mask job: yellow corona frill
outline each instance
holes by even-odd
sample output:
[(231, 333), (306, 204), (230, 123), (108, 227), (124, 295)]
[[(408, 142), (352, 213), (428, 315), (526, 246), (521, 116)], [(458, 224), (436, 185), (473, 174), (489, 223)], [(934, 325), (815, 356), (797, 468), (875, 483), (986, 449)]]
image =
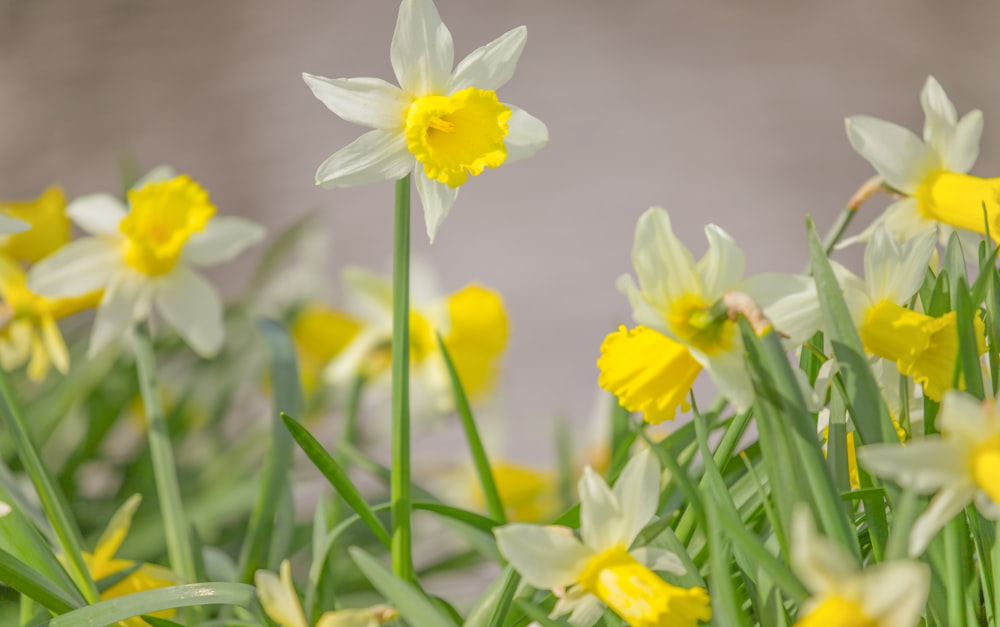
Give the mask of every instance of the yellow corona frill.
[(70, 221), (66, 214), (66, 200), (62, 190), (58, 187), (50, 187), (35, 199), (24, 201), (0, 201), (0, 214), (19, 220), (30, 227), (22, 232), (0, 236), (0, 255), (25, 263), (33, 263), (51, 254), (66, 244), (70, 239)]

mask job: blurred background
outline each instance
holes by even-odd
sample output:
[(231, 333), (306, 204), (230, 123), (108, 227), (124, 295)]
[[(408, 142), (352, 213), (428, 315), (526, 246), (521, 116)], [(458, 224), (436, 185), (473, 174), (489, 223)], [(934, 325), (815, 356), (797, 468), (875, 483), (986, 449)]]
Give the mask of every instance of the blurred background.
[[(735, 235), (748, 255), (748, 271), (799, 271), (805, 263), (804, 216), (810, 213), (824, 232), (871, 169), (848, 145), (842, 118), (863, 112), (919, 129), (923, 119), (917, 96), (928, 73), (937, 76), (961, 112), (981, 107), (987, 120), (977, 175), (1000, 172), (999, 3), (898, 0), (783, 1), (537, 0), (437, 0), (440, 13), (454, 35), (457, 59), (513, 27), (526, 23), (530, 35), (516, 75), (499, 95), (538, 116), (550, 126), (551, 144), (531, 159), (471, 179), (433, 246), (426, 242), (419, 206), (414, 206), (414, 251), (434, 265), (449, 292), (473, 280), (497, 288), (506, 299), (513, 330), (495, 415), (507, 424), (512, 458), (537, 461), (551, 457), (551, 418), (561, 416), (583, 426), (595, 405), (598, 348), (605, 335), (630, 317), (626, 300), (613, 288), (616, 276), (631, 270), (630, 251), (635, 219), (651, 204), (666, 206), (681, 237), (699, 256), (705, 248), (702, 225), (713, 221)], [(336, 288), (339, 268), (350, 263), (388, 271), (391, 252), (392, 184), (328, 191), (313, 186), (315, 167), (363, 131), (331, 114), (301, 82), (302, 71), (332, 77), (376, 76), (392, 80), (389, 49), (398, 3), (388, 0), (0, 0), (0, 198), (33, 197), (52, 182), (63, 186), (68, 196), (119, 189), (119, 163), (128, 156), (145, 169), (168, 162), (209, 188), (221, 213), (241, 214), (278, 229), (313, 211), (331, 227), (329, 282)], [(237, 294), (253, 265), (248, 257), (227, 267), (225, 289)], [(866, 224), (886, 202), (883, 198), (866, 206), (858, 224)]]

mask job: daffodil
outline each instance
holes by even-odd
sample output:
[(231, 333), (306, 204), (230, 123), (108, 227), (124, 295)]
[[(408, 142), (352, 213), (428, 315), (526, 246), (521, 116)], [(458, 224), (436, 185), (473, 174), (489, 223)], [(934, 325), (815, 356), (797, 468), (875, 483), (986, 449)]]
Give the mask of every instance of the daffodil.
[(813, 595), (803, 606), (795, 627), (914, 627), (919, 624), (929, 592), (930, 570), (926, 564), (911, 560), (887, 561), (862, 569), (846, 550), (817, 534), (807, 509), (797, 509), (793, 517), (792, 564), (795, 573)]
[(300, 374), (305, 392), (313, 392), (320, 383), (322, 371), (330, 362), (346, 348), (362, 327), (362, 323), (348, 314), (318, 302), (306, 306), (294, 316), (290, 328), (291, 336), (298, 356)]
[[(141, 495), (133, 495), (117, 511), (100, 537), (93, 553), (83, 553), (84, 561), (92, 577), (100, 586), (100, 581), (127, 570), (134, 569), (126, 576), (101, 592), (101, 600), (107, 600), (145, 591), (176, 585), (182, 583), (177, 574), (167, 568), (152, 564), (144, 563), (137, 566), (136, 562), (114, 557), (127, 534), (134, 514), (141, 501)], [(147, 623), (140, 618), (133, 618), (117, 623), (121, 627), (147, 627)], [(174, 609), (150, 613), (154, 617), (169, 618), (175, 614)]]
[(28, 289), (26, 274), (19, 264), (0, 255), (0, 349), (0, 365), (5, 370), (10, 371), (28, 364), (27, 373), (30, 380), (37, 382), (44, 380), (52, 366), (65, 375), (69, 367), (69, 353), (56, 321), (96, 305), (101, 295), (99, 291), (75, 297), (57, 298), (45, 298)]
[(66, 214), (66, 199), (60, 187), (49, 187), (38, 198), (25, 201), (0, 201), (0, 214), (22, 221), (30, 227), (27, 231), (0, 237), (0, 254), (22, 262), (33, 263), (56, 251), (69, 241), (71, 233), (70, 222)]
[(461, 185), (484, 170), (530, 156), (548, 141), (548, 130), (542, 122), (517, 107), (499, 101), (496, 91), (511, 78), (526, 40), (526, 28), (521, 25), (470, 54), (453, 69), (454, 55), (452, 37), (431, 0), (402, 0), (389, 56), (400, 87), (376, 78), (331, 79), (304, 73), (304, 81), (328, 108), (343, 119), (373, 129), (325, 161), (317, 170), (316, 183), (327, 188), (348, 187), (377, 181), (401, 179), (413, 170), (424, 213), (427, 231), (431, 240), (454, 204)]
[[(878, 226), (865, 252), (865, 279), (860, 279), (839, 265), (835, 267), (851, 314), (867, 352), (893, 362), (901, 373), (922, 384), (925, 395), (938, 402), (943, 392), (952, 386), (958, 355), (958, 336), (956, 315), (953, 311), (937, 318), (904, 307), (922, 284), (935, 245), (934, 232), (926, 230), (902, 244), (898, 243), (885, 226)], [(985, 351), (984, 324), (976, 317), (974, 323), (981, 353)]]
[[(310, 623), (306, 619), (291, 577), (291, 568), (289, 560), (283, 560), (280, 566), (280, 577), (267, 570), (257, 570), (255, 577), (255, 582), (259, 599), (267, 615), (281, 627), (309, 627)], [(331, 611), (324, 613), (315, 624), (315, 627), (377, 627), (397, 617), (398, 613), (394, 609), (380, 605), (366, 608)]]
[(683, 573), (684, 569), (677, 555), (661, 549), (632, 546), (638, 534), (654, 518), (659, 498), (661, 470), (648, 449), (634, 457), (626, 466), (613, 488), (587, 466), (579, 483), (580, 501), (580, 539), (565, 527), (519, 524), (509, 524), (494, 530), (499, 549), (528, 584), (540, 589), (551, 588), (560, 598), (553, 611), (554, 616), (569, 614), (571, 624), (588, 627), (600, 618), (606, 604), (632, 627), (692, 627), (711, 618), (709, 596), (703, 588), (682, 588), (669, 584), (652, 571)]
[(981, 403), (973, 397), (962, 392), (951, 390), (944, 395), (936, 422), (942, 433), (907, 442), (905, 446), (877, 444), (862, 447), (857, 451), (861, 465), (876, 475), (889, 478), (918, 493), (934, 494), (929, 507), (915, 522), (909, 541), (910, 556), (920, 555), (937, 532), (972, 501), (983, 515), (991, 519), (1000, 519), (1000, 414), (996, 401), (991, 399)]
[(224, 337), (221, 300), (215, 288), (189, 266), (209, 266), (228, 261), (264, 236), (263, 228), (239, 217), (214, 217), (216, 210), (205, 190), (187, 175), (164, 179), (154, 178), (128, 191), (128, 207), (110, 195), (98, 194), (75, 199), (66, 210), (72, 220), (92, 237), (79, 238), (33, 266), (29, 273), (29, 289), (48, 297), (70, 297), (104, 289), (91, 338), (91, 352), (96, 352), (131, 329), (136, 322), (148, 318), (153, 308), (201, 356), (210, 357), (220, 350)]
[(920, 98), (925, 117), (923, 140), (910, 130), (890, 122), (867, 116), (854, 116), (846, 119), (847, 136), (856, 151), (872, 164), (888, 185), (906, 196), (891, 205), (875, 223), (858, 237), (845, 242), (870, 239), (876, 226), (884, 223), (898, 240), (905, 241), (937, 223), (984, 234), (987, 221), (992, 237), (1000, 238), (1000, 178), (985, 179), (967, 174), (977, 160), (983, 127), (982, 113), (976, 109), (959, 119), (955, 108), (936, 79), (931, 76), (926, 81)]
[[(421, 289), (422, 281), (414, 278), (414, 303), (410, 313), (410, 359), (415, 375), (421, 378), (431, 395), (431, 403), (440, 410), (450, 409), (452, 402), (451, 383), (435, 336), (439, 332), (453, 361), (467, 395), (473, 400), (482, 398), (492, 390), (498, 374), (499, 360), (506, 346), (508, 334), (508, 320), (502, 299), (497, 292), (477, 285), (469, 285), (446, 297), (429, 298), (431, 289)], [(325, 333), (338, 337), (351, 337), (346, 345), (327, 367), (327, 379), (333, 383), (343, 383), (361, 374), (371, 379), (388, 377), (391, 349), (392, 296), (390, 283), (379, 275), (357, 268), (350, 268), (344, 274), (347, 288), (356, 301), (358, 316), (339, 316), (325, 324)]]
[(777, 330), (794, 343), (807, 339), (820, 325), (813, 280), (797, 275), (765, 274), (744, 278), (745, 259), (742, 251), (725, 231), (713, 224), (705, 228), (710, 248), (699, 262), (673, 233), (668, 213), (655, 207), (644, 213), (637, 224), (632, 257), (639, 285), (628, 275), (619, 278), (618, 286), (629, 297), (635, 321), (641, 326), (631, 331), (620, 330), (605, 339), (600, 362), (602, 387), (616, 394), (626, 408), (642, 411), (650, 423), (672, 418), (702, 368), (707, 370), (719, 390), (741, 412), (749, 407), (753, 399), (752, 384), (744, 363), (742, 338), (722, 299), (729, 292), (743, 292), (754, 299)]

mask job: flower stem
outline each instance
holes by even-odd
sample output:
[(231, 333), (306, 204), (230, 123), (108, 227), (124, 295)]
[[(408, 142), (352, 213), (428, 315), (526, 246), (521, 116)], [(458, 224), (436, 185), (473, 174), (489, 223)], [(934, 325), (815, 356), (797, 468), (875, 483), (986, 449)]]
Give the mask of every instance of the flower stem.
[(163, 408), (158, 395), (155, 359), (148, 332), (140, 326), (135, 332), (134, 347), (140, 392), (147, 423), (147, 434), (160, 508), (163, 521), (168, 554), (171, 566), (187, 583), (195, 583), (197, 578), (191, 540), (186, 517), (184, 513), (171, 444)]
[(405, 581), (413, 581), (411, 512), (409, 394), (409, 266), (410, 244), (410, 199), (411, 177), (408, 175), (396, 182), (395, 199), (393, 276), (393, 316), (391, 360), (392, 382), (392, 458), (390, 486), (391, 518), (392, 527), (391, 546), (393, 572)]

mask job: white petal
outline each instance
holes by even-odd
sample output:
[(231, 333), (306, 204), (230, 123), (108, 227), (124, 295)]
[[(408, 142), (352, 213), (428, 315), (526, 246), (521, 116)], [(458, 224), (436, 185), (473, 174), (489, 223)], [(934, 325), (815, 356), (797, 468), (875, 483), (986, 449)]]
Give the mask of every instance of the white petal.
[(453, 188), (429, 178), (419, 169), (414, 175), (416, 182), (417, 191), (424, 209), (425, 225), (431, 243), (433, 243), (438, 229), (453, 207), (459, 191), (458, 187)]
[(673, 233), (668, 213), (662, 208), (655, 207), (646, 211), (639, 219), (636, 228), (632, 257), (639, 283), (651, 305), (666, 311), (675, 299), (686, 294), (702, 295), (702, 289), (693, 257), (690, 252)]
[(577, 580), (593, 553), (576, 539), (568, 529), (559, 527), (547, 527), (525, 524), (509, 524), (494, 530), (499, 550), (530, 585), (542, 589), (567, 586)]
[(64, 374), (68, 373), (70, 356), (62, 335), (55, 321), (51, 316), (46, 316), (40, 321), (41, 329), (41, 337), (45, 350), (51, 361), (58, 371)]
[(550, 617), (557, 617), (569, 613), (568, 622), (575, 627), (591, 627), (602, 617), (605, 607), (598, 597), (584, 591), (580, 587), (575, 587), (576, 593), (558, 600), (551, 613)]
[(223, 311), (221, 300), (213, 286), (195, 272), (182, 265), (178, 265), (173, 271), (159, 280), (155, 295), (155, 300), (158, 311), (195, 352), (205, 358), (212, 357), (221, 349), (224, 338)]
[(921, 105), (925, 115), (925, 122), (923, 135), (925, 142), (938, 148), (940, 140), (951, 134), (953, 128), (957, 122), (957, 112), (953, 104), (947, 96), (939, 82), (932, 76), (928, 76), (920, 96)]
[(580, 533), (584, 544), (595, 551), (602, 551), (618, 545), (628, 545), (624, 538), (624, 513), (614, 493), (604, 480), (591, 467), (586, 466), (578, 483), (580, 507)]
[(508, 134), (504, 140), (507, 150), (506, 163), (512, 163), (530, 157), (549, 142), (548, 129), (542, 121), (514, 105), (506, 104), (512, 113), (511, 117), (508, 121)]
[(912, 197), (905, 197), (889, 205), (883, 213), (858, 235), (845, 239), (837, 244), (836, 249), (839, 250), (858, 242), (868, 242), (873, 238), (875, 230), (883, 223), (900, 243), (918, 235), (926, 229), (934, 228), (938, 223), (932, 219), (926, 218), (919, 212), (917, 199)]
[(77, 296), (106, 287), (113, 275), (123, 264), (121, 251), (117, 246), (101, 238), (91, 237), (77, 240), (68, 244), (54, 253), (35, 264), (28, 273), (28, 286), (31, 291), (49, 297), (62, 297)]
[(861, 604), (865, 615), (877, 621), (879, 625), (894, 626), (908, 626), (917, 625), (926, 603), (929, 592), (930, 580), (930, 570), (927, 564), (911, 560), (898, 560), (878, 564), (866, 568), (862, 575), (863, 583), (860, 587), (862, 594)]
[(130, 270), (125, 270), (118, 273), (111, 281), (105, 291), (96, 313), (89, 351), (91, 356), (97, 353), (113, 342), (118, 340), (130, 330), (144, 308), (142, 302), (149, 287), (147, 277)]
[(433, 93), (440, 94), (446, 93), (454, 60), (453, 41), (450, 33), (442, 21), (432, 0), (402, 0), (390, 52), (391, 63), (400, 86), (410, 95), (418, 97)]
[(126, 216), (127, 210), (121, 200), (110, 194), (102, 193), (77, 197), (66, 206), (66, 214), (75, 224), (88, 233), (96, 235), (107, 233), (117, 233), (120, 221)]
[(681, 575), (685, 574), (687, 571), (681, 559), (674, 553), (665, 549), (647, 546), (631, 550), (630, 554), (641, 563), (652, 570), (671, 573)]
[(630, 460), (615, 483), (613, 492), (620, 507), (622, 516), (621, 527), (621, 543), (626, 547), (630, 546), (636, 536), (655, 515), (659, 501), (661, 469), (658, 461), (649, 449), (645, 449)]
[(24, 221), (8, 216), (4, 214), (0, 214), (0, 235), (5, 235), (23, 232), (29, 229), (31, 225)]
[(708, 370), (709, 374), (722, 396), (728, 399), (737, 412), (743, 412), (750, 408), (754, 399), (754, 393), (751, 379), (744, 361), (742, 340), (736, 336), (733, 341), (738, 345), (733, 350), (709, 356), (699, 356), (696, 351), (692, 351), (692, 355)]
[(814, 595), (822, 595), (830, 593), (838, 589), (844, 581), (850, 579), (858, 568), (857, 562), (839, 546), (818, 534), (807, 506), (801, 505), (794, 510), (792, 520), (792, 557), (791, 564), (795, 573)]
[(922, 554), (934, 536), (939, 531), (968, 505), (974, 498), (977, 491), (975, 484), (970, 481), (967, 483), (950, 486), (940, 492), (932, 499), (928, 508), (914, 523), (909, 540), (909, 557), (917, 557)]
[(217, 217), (210, 220), (202, 231), (192, 235), (184, 247), (182, 255), (185, 262), (199, 266), (208, 266), (229, 261), (244, 250), (260, 241), (266, 234), (264, 227), (248, 220), (237, 217)]
[(454, 70), (449, 87), (450, 94), (468, 87), (474, 87), (485, 90), (497, 90), (512, 78), (526, 41), (527, 31), (526, 26), (520, 26), (509, 31), (493, 41), (475, 50), (463, 59)]
[(733, 288), (742, 280), (745, 269), (745, 255), (729, 234), (716, 225), (711, 224), (705, 227), (705, 233), (709, 243), (708, 251), (698, 263), (697, 268), (701, 277), (704, 291), (703, 296), (711, 301), (717, 300), (724, 292)]
[(292, 583), (290, 573), (290, 563), (286, 560), (281, 563), (281, 578), (268, 571), (262, 570), (256, 571), (255, 580), (258, 595), (262, 606), (269, 617), (277, 622), (283, 627), (309, 627), (305, 617)]
[(966, 113), (954, 128), (948, 144), (942, 147), (941, 161), (944, 168), (953, 172), (966, 173), (973, 167), (979, 155), (981, 138), (983, 130), (983, 113), (977, 109)]
[(866, 282), (836, 261), (830, 260), (830, 265), (841, 288), (849, 311), (856, 326), (860, 327), (869, 308), (872, 304), (867, 294)]
[(850, 143), (859, 154), (869, 161), (893, 188), (906, 193), (914, 193), (926, 176), (938, 166), (937, 155), (911, 131), (898, 125), (868, 116), (854, 116), (846, 119), (846, 128)]
[(991, 497), (981, 490), (978, 490), (974, 498), (975, 506), (984, 517), (990, 520), (996, 520), (1000, 519), (1000, 503), (993, 501)]
[(366, 133), (347, 146), (335, 153), (320, 165), (316, 174), (316, 184), (326, 188), (341, 188), (388, 180), (397, 180), (403, 177), (413, 169), (414, 159), (407, 149), (405, 135), (396, 131), (375, 130)]
[(936, 243), (936, 231), (928, 228), (900, 246), (885, 225), (875, 230), (872, 240), (867, 247), (865, 255), (865, 280), (868, 297), (874, 302), (885, 299), (898, 304), (902, 304), (910, 300), (923, 283), (931, 257), (934, 252)]
[(150, 183), (161, 182), (169, 180), (177, 176), (177, 172), (174, 167), (167, 165), (159, 165), (150, 170), (149, 172), (135, 182), (131, 189), (140, 189)]
[(990, 405), (985, 405), (969, 394), (956, 390), (947, 390), (942, 401), (941, 410), (937, 420), (940, 429), (948, 434), (948, 438), (962, 441), (974, 446), (981, 443), (997, 434), (996, 420), (993, 415), (995, 409), (991, 409)]
[(12, 510), (11, 506), (5, 502), (0, 501), (0, 517), (8, 515)]
[(822, 317), (814, 280), (809, 277), (779, 273), (764, 273), (747, 278), (739, 288), (748, 293), (763, 310), (767, 317), (789, 343), (800, 344), (812, 336), (822, 326)]
[(633, 318), (636, 323), (647, 326), (673, 339), (677, 339), (671, 330), (667, 327), (665, 316), (661, 313), (646, 300), (638, 286), (630, 275), (621, 275), (616, 282), (616, 288), (627, 296), (631, 306)]
[(904, 447), (898, 444), (875, 444), (859, 447), (857, 454), (859, 463), (869, 471), (881, 477), (888, 478), (919, 493), (929, 493), (960, 480), (968, 474), (967, 465), (962, 449), (957, 447), (954, 443), (936, 436), (929, 436), (925, 439), (909, 441)]
[(405, 126), (406, 111), (413, 99), (397, 87), (381, 79), (369, 78), (334, 79), (303, 73), (303, 79), (317, 98), (321, 101), (334, 113), (346, 121), (376, 129), (398, 129)]

